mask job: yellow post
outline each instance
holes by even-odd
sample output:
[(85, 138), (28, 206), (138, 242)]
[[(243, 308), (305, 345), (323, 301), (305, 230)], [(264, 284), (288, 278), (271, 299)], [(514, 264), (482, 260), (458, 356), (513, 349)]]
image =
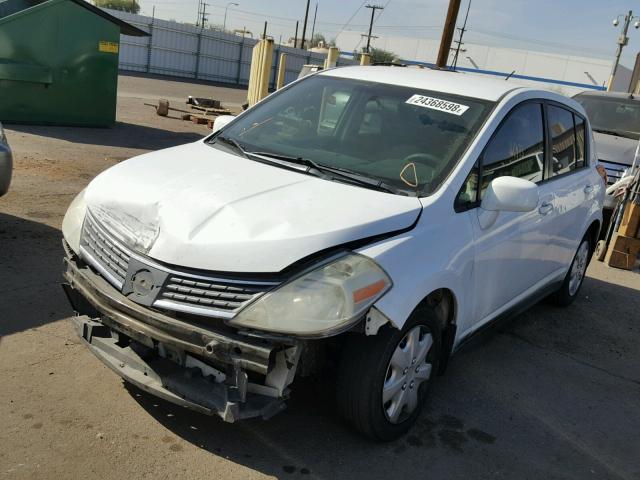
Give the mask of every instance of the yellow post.
[(262, 53), (259, 89), (259, 96), (255, 102), (259, 101), (268, 95), (269, 80), (273, 58), (274, 40), (272, 39), (265, 39)]
[(370, 65), (371, 61), (370, 56), (368, 53), (362, 53), (360, 57), (360, 65)]
[(268, 94), (269, 80), (272, 62), (274, 44), (273, 39), (260, 40), (253, 48), (250, 75), (247, 97), (247, 103), (251, 106), (258, 102)]
[(277, 80), (276, 89), (280, 89), (284, 86), (286, 69), (286, 64), (287, 54), (283, 52), (280, 56), (278, 72), (277, 76)]
[(330, 47), (325, 60), (324, 65), (324, 69), (332, 68), (336, 66), (338, 57), (339, 55), (339, 49), (336, 47)]

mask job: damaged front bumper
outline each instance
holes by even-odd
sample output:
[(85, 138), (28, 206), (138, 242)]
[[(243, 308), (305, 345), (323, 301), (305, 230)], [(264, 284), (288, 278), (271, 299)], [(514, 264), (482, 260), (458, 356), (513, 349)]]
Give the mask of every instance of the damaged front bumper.
[[(78, 315), (73, 321), (75, 329), (91, 350), (102, 362), (127, 381), (152, 394), (171, 402), (208, 415), (217, 415), (227, 422), (258, 416), (268, 418), (284, 409), (289, 387), (294, 378), (302, 346), (293, 339), (270, 339), (240, 334), (222, 325), (214, 327), (190, 319), (176, 318), (140, 305), (128, 299), (96, 273), (67, 247), (64, 276), (68, 283), (63, 285), (72, 306)], [(207, 319), (207, 323), (215, 323), (214, 319)]]

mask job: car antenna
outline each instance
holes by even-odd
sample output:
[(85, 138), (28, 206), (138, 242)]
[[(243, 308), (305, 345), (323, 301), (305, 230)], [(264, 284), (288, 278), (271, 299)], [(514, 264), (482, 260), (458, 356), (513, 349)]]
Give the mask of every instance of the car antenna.
[(508, 74), (505, 78), (505, 81), (509, 80), (514, 73), (515, 75), (516, 70), (513, 70), (512, 72)]

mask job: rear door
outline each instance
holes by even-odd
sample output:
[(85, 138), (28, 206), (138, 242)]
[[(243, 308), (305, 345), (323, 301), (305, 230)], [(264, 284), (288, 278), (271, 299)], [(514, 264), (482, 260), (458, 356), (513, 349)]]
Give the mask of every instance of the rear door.
[(558, 269), (565, 269), (569, 267), (576, 250), (594, 193), (593, 176), (588, 168), (587, 155), (585, 149), (585, 122), (584, 118), (564, 105), (548, 102), (546, 106), (548, 128), (552, 154), (547, 169), (547, 178), (546, 182), (553, 192), (553, 211), (551, 215), (552, 223), (550, 232), (551, 240), (555, 246), (552, 260)]

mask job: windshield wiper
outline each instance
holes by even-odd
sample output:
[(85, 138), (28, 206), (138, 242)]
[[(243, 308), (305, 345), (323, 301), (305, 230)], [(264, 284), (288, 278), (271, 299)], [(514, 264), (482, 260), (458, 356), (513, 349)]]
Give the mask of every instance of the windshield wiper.
[(247, 152), (245, 154), (276, 159), (281, 160), (300, 165), (307, 166), (309, 168), (325, 174), (329, 173), (331, 177), (337, 178), (346, 182), (362, 186), (366, 188), (370, 188), (389, 193), (406, 195), (406, 192), (403, 191), (386, 184), (381, 180), (377, 179), (355, 172), (345, 169), (318, 164), (317, 162), (307, 158), (290, 156), (268, 152)]
[(215, 137), (215, 141), (220, 141), (235, 148), (243, 157), (248, 158), (249, 158), (247, 153), (245, 149), (234, 139), (229, 137), (223, 136), (217, 136), (219, 137)]

